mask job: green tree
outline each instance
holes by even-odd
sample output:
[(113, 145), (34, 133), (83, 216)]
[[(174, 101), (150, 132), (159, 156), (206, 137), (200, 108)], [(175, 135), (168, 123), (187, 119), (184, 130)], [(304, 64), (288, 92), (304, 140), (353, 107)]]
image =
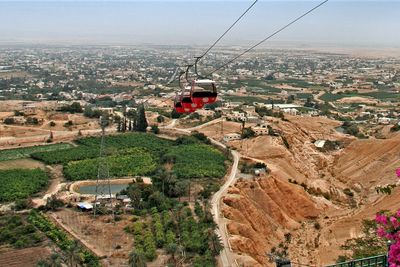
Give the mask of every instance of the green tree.
[(81, 248), (78, 241), (76, 240), (74, 240), (71, 245), (67, 247), (66, 253), (66, 257), (67, 265), (70, 267), (75, 267), (79, 266), (82, 260), (80, 253), (81, 252)]
[(82, 113), (83, 110), (79, 102), (73, 102), (69, 108), (70, 112), (73, 113)]
[(160, 123), (164, 122), (165, 121), (164, 116), (160, 115), (157, 117), (157, 122)]
[(151, 131), (155, 134), (159, 134), (160, 132), (160, 130), (158, 126), (156, 125), (152, 125), (151, 127)]
[(3, 122), (5, 123), (3, 124), (7, 124), (10, 125), (15, 123), (15, 122), (14, 118), (10, 117), (6, 118), (5, 118)]
[(244, 128), (242, 133), (241, 137), (245, 139), (246, 138), (250, 138), (255, 136), (255, 132), (249, 127), (248, 128)]
[(129, 254), (129, 267), (146, 267), (146, 261), (144, 256), (141, 252), (134, 250)]
[(137, 131), (146, 132), (146, 130), (148, 126), (147, 120), (146, 118), (144, 105), (140, 105), (137, 112), (137, 122), (136, 129)]

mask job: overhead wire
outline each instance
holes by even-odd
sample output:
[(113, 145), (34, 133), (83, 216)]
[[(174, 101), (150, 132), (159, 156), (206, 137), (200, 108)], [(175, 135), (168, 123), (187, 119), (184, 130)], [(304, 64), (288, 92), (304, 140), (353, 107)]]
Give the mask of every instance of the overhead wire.
[[(220, 36), (217, 39), (201, 56), (195, 57), (196, 59), (196, 63), (202, 59), (205, 55), (209, 53), (209, 52), (233, 27), (249, 12), (258, 1), (259, 0), (254, 0), (251, 5), (236, 19), (234, 23), (229, 26), (227, 30)], [(176, 79), (178, 70), (182, 68), (181, 66), (178, 66), (175, 71), (175, 72), (168, 82), (169, 85), (173, 80), (175, 80)], [(187, 71), (186, 69), (185, 73)]]
[(255, 0), (238, 18), (236, 20), (219, 38), (205, 51), (202, 55), (197, 58), (202, 58), (218, 43), (233, 27), (246, 15), (258, 1), (259, 0)]
[(241, 57), (252, 50), (260, 45), (273, 37), (287, 28), (309, 14), (329, 1), (330, 0), (325, 0), (306, 12), (301, 15), (282, 27), (277, 30), (262, 40), (252, 46), (233, 58), (214, 70), (207, 74), (206, 76), (208, 76), (226, 67), (234, 61), (240, 57)]

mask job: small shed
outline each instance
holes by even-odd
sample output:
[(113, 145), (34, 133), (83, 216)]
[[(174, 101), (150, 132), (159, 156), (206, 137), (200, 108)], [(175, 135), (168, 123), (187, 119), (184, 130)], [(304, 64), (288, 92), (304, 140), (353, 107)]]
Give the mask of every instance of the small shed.
[(77, 207), (82, 210), (86, 211), (90, 211), (93, 210), (93, 205), (89, 203), (85, 202), (81, 202), (77, 204)]

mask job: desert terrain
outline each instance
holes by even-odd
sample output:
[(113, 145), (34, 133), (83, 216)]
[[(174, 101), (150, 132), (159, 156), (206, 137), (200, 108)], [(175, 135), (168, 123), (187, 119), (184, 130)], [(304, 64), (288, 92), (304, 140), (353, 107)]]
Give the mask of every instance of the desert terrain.
[[(266, 254), (272, 251), (287, 250), (292, 261), (319, 266), (334, 263), (339, 255), (347, 254), (340, 248), (346, 240), (361, 235), (361, 224), (363, 219), (372, 219), (379, 210), (394, 210), (400, 199), (397, 189), (391, 196), (377, 195), (374, 187), (395, 182), (394, 169), (400, 165), (398, 154), (400, 150), (400, 134), (392, 134), (386, 139), (359, 139), (337, 132), (334, 127), (340, 126), (340, 122), (321, 117), (296, 117), (286, 116), (287, 122), (271, 117), (268, 124), (282, 133), (282, 137), (274, 136), (260, 136), (248, 139), (228, 142), (230, 146), (238, 151), (244, 159), (264, 162), (271, 171), (270, 175), (253, 178), (240, 178), (235, 185), (229, 188), (228, 193), (223, 199), (222, 211), (227, 223), (227, 230), (230, 237), (229, 242), (237, 261), (245, 266), (273, 266)], [(240, 132), (240, 123), (224, 122), (204, 127), (200, 131), (216, 139), (221, 139), (222, 128), (225, 133)], [(342, 145), (340, 149), (322, 152), (313, 145), (316, 140), (340, 141)], [(354, 193), (352, 198), (345, 194), (347, 189)], [(289, 148), (284, 145), (283, 138), (287, 140)]]

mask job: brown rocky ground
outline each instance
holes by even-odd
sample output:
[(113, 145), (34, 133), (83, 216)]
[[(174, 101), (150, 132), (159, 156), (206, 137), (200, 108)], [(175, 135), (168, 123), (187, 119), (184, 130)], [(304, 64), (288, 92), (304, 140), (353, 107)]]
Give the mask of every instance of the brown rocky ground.
[[(231, 188), (223, 200), (223, 212), (228, 221), (228, 231), (230, 235), (230, 243), (238, 262), (248, 266), (265, 266), (269, 264), (267, 254), (272, 248), (280, 246), (287, 250), (292, 261), (320, 266), (334, 262), (338, 256), (346, 253), (339, 248), (347, 239), (360, 236), (362, 219), (373, 218), (376, 212), (383, 209), (394, 210), (398, 205), (400, 198), (397, 190), (390, 196), (383, 197), (375, 192), (375, 186), (395, 182), (394, 169), (400, 165), (400, 134), (395, 134), (384, 140), (373, 139), (361, 140), (339, 133), (333, 129), (341, 123), (321, 117), (297, 117), (285, 116), (288, 121), (270, 118), (268, 123), (275, 129), (280, 131), (289, 144), (289, 149), (284, 144), (283, 137), (261, 136), (250, 139), (230, 142), (246, 158), (264, 161), (272, 171), (270, 176), (239, 181)], [(319, 139), (337, 140), (343, 142), (345, 148), (329, 152), (322, 152), (316, 149), (313, 142)], [(218, 138), (215, 125), (201, 129), (205, 134)], [(354, 193), (354, 197), (350, 197), (343, 192), (347, 187)], [(293, 180), (312, 189), (307, 192)], [(236, 132), (240, 124), (232, 123), (231, 129)], [(285, 242), (285, 234), (290, 233), (291, 237), (289, 242)]]

